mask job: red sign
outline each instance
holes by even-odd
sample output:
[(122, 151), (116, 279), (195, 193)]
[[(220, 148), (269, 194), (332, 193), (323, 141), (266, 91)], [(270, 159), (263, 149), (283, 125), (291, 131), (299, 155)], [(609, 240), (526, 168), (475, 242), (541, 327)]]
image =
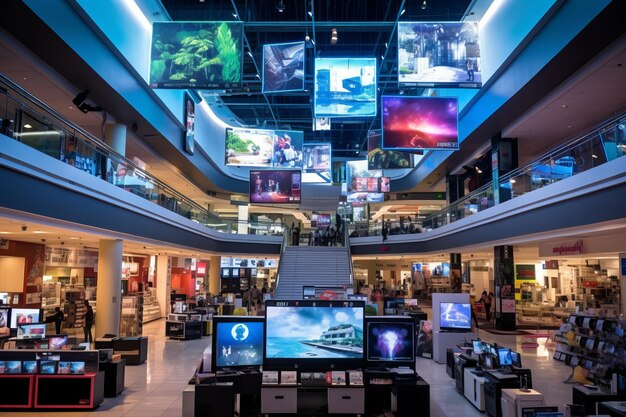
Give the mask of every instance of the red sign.
[(598, 282), (596, 281), (583, 281), (583, 287), (586, 288), (597, 288), (598, 286)]
[(576, 242), (572, 243), (567, 242), (558, 246), (554, 246), (551, 253), (560, 255), (583, 254), (583, 240), (577, 240)]
[(206, 273), (206, 262), (197, 262), (196, 267), (196, 276), (199, 277), (204, 276)]

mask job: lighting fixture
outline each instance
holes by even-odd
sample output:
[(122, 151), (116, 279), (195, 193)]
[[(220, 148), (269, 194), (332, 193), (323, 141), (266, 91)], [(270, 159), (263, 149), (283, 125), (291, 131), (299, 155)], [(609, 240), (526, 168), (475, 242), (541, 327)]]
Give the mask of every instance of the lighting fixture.
[(32, 127), (30, 124), (26, 124), (25, 123), (24, 128), (29, 129), (33, 128)]
[(334, 27), (331, 31), (331, 43), (333, 44), (337, 43), (338, 37), (337, 29), (335, 28)]
[(72, 236), (68, 238), (71, 240), (79, 240), (80, 238), (76, 236)]
[(277, 4), (276, 5), (276, 9), (279, 13), (283, 13), (285, 11), (286, 7), (283, 1), (284, 0), (279, 0)]
[(260, 79), (260, 75), (258, 74), (256, 74), (256, 76), (259, 80)]
[(592, 158), (596, 159), (599, 157), (597, 155), (593, 154), (592, 153)]
[(313, 17), (313, 15), (312, 11), (308, 11), (309, 16), (312, 17)]
[(381, 55), (381, 60), (384, 60), (384, 55)]
[(475, 168), (476, 170), (479, 174), (482, 173), (482, 169), (481, 171), (478, 167)]
[(428, 1), (424, 0), (421, 5), (422, 6), (420, 6), (422, 10), (426, 10), (428, 6), (427, 3), (427, 2)]
[(253, 52), (249, 51), (247, 52), (250, 57), (253, 58), (254, 58), (252, 53)]
[(406, 9), (402, 9), (401, 14), (402, 16), (406, 11)]
[(515, 184), (516, 183), (515, 179), (510, 179), (510, 181), (508, 181), (512, 184)]
[(311, 41), (310, 40), (310, 36), (307, 34), (305, 37), (305, 42)]
[(10, 234), (10, 232), (6, 231), (0, 231), (0, 234)]
[(237, 13), (232, 13), (232, 15), (236, 20), (238, 17)]
[(36, 230), (32, 232), (35, 234), (43, 234), (50, 233), (45, 231), (40, 230)]

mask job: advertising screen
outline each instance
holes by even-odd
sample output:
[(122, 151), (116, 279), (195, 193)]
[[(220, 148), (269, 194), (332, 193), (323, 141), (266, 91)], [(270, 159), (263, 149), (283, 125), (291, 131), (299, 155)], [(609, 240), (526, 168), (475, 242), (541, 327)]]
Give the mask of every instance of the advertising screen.
[(414, 323), (410, 322), (369, 322), (367, 329), (367, 361), (374, 361), (401, 362), (409, 362), (414, 361), (414, 356), (415, 348), (414, 344), (415, 332)]
[(511, 366), (512, 364), (512, 358), (510, 349), (504, 348), (499, 348), (497, 352), (498, 352), (498, 361), (500, 366)]
[(8, 331), (2, 329), (8, 328), (10, 325), (10, 308), (0, 308), (0, 334), (4, 334)]
[(398, 169), (413, 168), (413, 155), (409, 153), (382, 149), (382, 130), (371, 130), (368, 135), (368, 169), (371, 170)]
[(316, 118), (325, 117), (375, 117), (377, 112), (376, 58), (315, 58), (315, 76), (314, 113)]
[(341, 358), (363, 358), (363, 306), (355, 307), (342, 307), (340, 302), (337, 307), (321, 305), (294, 305), (282, 306), (270, 305), (266, 306), (266, 358), (281, 358), (305, 360), (310, 359)]
[(367, 186), (368, 182), (368, 178), (381, 178), (383, 174), (382, 170), (368, 170), (368, 160), (360, 160), (356, 161), (348, 161), (346, 164), (348, 191), (349, 192), (363, 191), (364, 192), (368, 191)]
[(271, 167), (274, 156), (274, 131), (270, 130), (250, 129), (226, 128), (226, 165), (241, 166), (264, 167)]
[(367, 193), (367, 202), (369, 203), (373, 203), (384, 202), (384, 193)]
[(440, 328), (443, 330), (471, 330), (471, 304), (457, 303), (441, 302), (440, 305)]
[(400, 87), (424, 87), (480, 88), (482, 85), (478, 22), (398, 22), (398, 79)]
[(250, 170), (250, 192), (249, 196), (251, 204), (296, 204), (301, 202), (301, 170)]
[(227, 22), (153, 22), (150, 68), (150, 87), (157, 88), (184, 89), (188, 88), (209, 89), (238, 88), (241, 84), (242, 78), (242, 68), (243, 22), (235, 21)]
[(383, 132), (382, 143), (384, 149), (413, 150), (417, 149), (428, 150), (458, 150), (458, 98), (429, 97), (382, 96), (382, 120)]
[(40, 309), (35, 309), (13, 308), (11, 312), (11, 323), (10, 327), (16, 329), (18, 324), (27, 324), (36, 323), (40, 322)]
[(249, 321), (243, 320), (236, 322), (218, 322), (216, 325), (216, 349), (213, 354), (216, 355), (216, 367), (223, 367), (260, 366), (263, 360), (263, 322), (259, 321)]
[(305, 175), (305, 182), (330, 182), (332, 178), (331, 175), (331, 143), (310, 143), (303, 146), (303, 172)]
[(46, 323), (41, 323), (39, 324), (18, 324), (17, 331), (17, 339), (43, 339), (45, 336)]
[(195, 141), (194, 133), (195, 131), (195, 103), (189, 94), (185, 93), (184, 103), (185, 105), (185, 128), (186, 126), (184, 137), (184, 150), (190, 155), (194, 155)]
[(304, 68), (305, 58), (305, 42), (294, 42), (296, 43), (268, 44), (263, 46), (263, 82), (262, 89), (263, 93), (268, 93), (294, 91), (301, 91), (305, 89), (305, 72)]
[(303, 154), (302, 150), (304, 138), (304, 132), (299, 131), (274, 130), (274, 149), (272, 162), (272, 166), (277, 167), (301, 168), (303, 164)]
[(331, 222), (331, 216), (330, 214), (320, 213), (313, 212), (311, 218), (311, 226), (314, 227), (321, 227), (330, 226)]

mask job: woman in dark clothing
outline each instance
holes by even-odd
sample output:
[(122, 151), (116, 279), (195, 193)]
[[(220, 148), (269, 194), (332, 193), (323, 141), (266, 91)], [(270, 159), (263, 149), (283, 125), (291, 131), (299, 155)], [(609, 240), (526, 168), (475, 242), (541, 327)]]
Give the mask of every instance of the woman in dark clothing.
[(92, 306), (89, 305), (89, 301), (85, 299), (84, 303), (87, 309), (84, 318), (84, 342), (92, 343), (93, 339), (91, 329), (94, 322), (94, 314)]

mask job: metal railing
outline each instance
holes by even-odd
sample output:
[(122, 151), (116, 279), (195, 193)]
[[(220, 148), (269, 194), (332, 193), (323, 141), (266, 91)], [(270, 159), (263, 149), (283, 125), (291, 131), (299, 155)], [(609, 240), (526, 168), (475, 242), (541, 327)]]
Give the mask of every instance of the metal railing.
[(244, 222), (223, 220), (203, 207), (153, 176), (133, 162), (118, 153), (104, 142), (71, 121), (4, 75), (0, 73), (0, 105), (1, 133), (45, 154), (66, 163), (191, 220), (221, 232), (269, 235), (279, 235), (283, 233), (282, 228), (271, 223), (261, 222)]

